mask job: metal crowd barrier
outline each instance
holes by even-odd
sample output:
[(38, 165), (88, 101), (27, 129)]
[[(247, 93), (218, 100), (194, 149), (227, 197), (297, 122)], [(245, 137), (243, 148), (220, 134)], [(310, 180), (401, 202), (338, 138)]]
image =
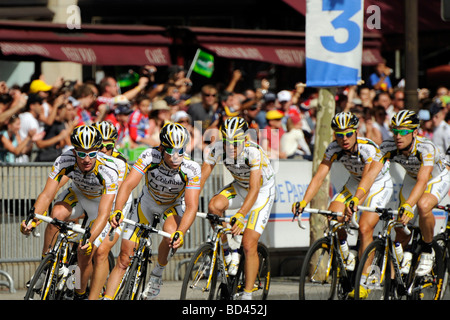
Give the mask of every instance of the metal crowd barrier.
[[(38, 237), (31, 236), (27, 238), (21, 234), (19, 228), (20, 223), (26, 216), (44, 187), (53, 163), (31, 163), (21, 164), (0, 164), (0, 263), (14, 263), (40, 261), (41, 257), (45, 227), (45, 223), (40, 224), (36, 229), (36, 233), (41, 235)], [(196, 219), (185, 240), (185, 245), (177, 252), (182, 253), (192, 253), (207, 237), (211, 227), (202, 219)], [(206, 211), (209, 201), (214, 194), (224, 186), (223, 169), (221, 165), (217, 165), (206, 184), (199, 200), (199, 211)], [(135, 202), (144, 185), (144, 178), (133, 192)], [(113, 254), (117, 257), (120, 251), (120, 240), (113, 248)], [(160, 239), (156, 238), (153, 242), (153, 249), (156, 254)]]

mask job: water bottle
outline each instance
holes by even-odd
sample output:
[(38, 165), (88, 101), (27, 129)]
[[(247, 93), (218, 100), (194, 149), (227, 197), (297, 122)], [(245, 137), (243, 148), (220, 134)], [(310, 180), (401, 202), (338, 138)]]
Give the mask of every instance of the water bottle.
[(348, 244), (346, 240), (341, 240), (340, 245), (342, 257), (344, 260), (345, 261), (346, 261), (349, 254), (349, 249)]
[(396, 257), (398, 262), (401, 263), (403, 258), (403, 249), (401, 243), (400, 243), (396, 241), (394, 243)]
[(412, 254), (411, 252), (407, 251), (405, 251), (403, 255), (403, 260), (401, 264), (401, 270), (400, 270), (402, 274), (408, 274), (411, 266)]
[(236, 274), (238, 270), (240, 259), (240, 255), (238, 251), (237, 250), (233, 250), (233, 251), (231, 254), (231, 262), (229, 267), (228, 270), (229, 275), (233, 275), (232, 276), (236, 275)]

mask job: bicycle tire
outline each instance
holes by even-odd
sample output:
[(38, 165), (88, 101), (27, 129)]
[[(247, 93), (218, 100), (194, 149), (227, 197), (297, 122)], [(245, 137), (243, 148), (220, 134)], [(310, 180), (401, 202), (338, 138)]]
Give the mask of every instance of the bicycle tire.
[(450, 268), (450, 264), (449, 258), (450, 260), (450, 243), (448, 240), (448, 235), (447, 235), (443, 233), (439, 234), (434, 237), (434, 241), (441, 247), (442, 251), (442, 259), (444, 266), (444, 275), (442, 285), (441, 294), (439, 298), (441, 301), (445, 297), (449, 295)]
[(134, 259), (129, 269), (129, 271), (125, 280), (122, 293), (120, 297), (119, 296), (119, 300), (133, 300), (134, 296), (134, 292), (133, 292), (137, 282), (139, 281), (140, 263), (139, 259)]
[[(403, 296), (397, 296), (397, 289), (395, 286), (396, 281), (391, 281), (391, 272), (390, 263), (391, 259), (389, 254), (388, 259), (385, 259), (385, 242), (381, 239), (376, 239), (370, 243), (364, 251), (359, 262), (355, 278), (354, 299), (357, 300), (387, 300), (399, 298)], [(391, 284), (393, 285), (391, 289)]]
[(441, 293), (444, 277), (445, 270), (444, 269), (444, 263), (442, 255), (442, 248), (434, 240), (432, 244), (435, 254), (435, 260), (431, 272), (427, 275), (418, 277), (415, 273), (419, 263), (419, 254), (414, 254), (408, 279), (408, 283), (407, 287), (412, 287), (412, 292), (408, 299), (413, 300), (439, 300), (441, 297)]
[[(331, 250), (334, 250), (331, 245), (331, 241), (328, 237), (324, 237), (317, 240), (312, 244), (306, 255), (302, 265), (299, 284), (299, 300), (332, 300), (335, 298), (336, 292), (338, 270)], [(329, 272), (325, 271), (329, 268)]]
[[(216, 290), (217, 286), (218, 273), (217, 271), (217, 260), (210, 270), (213, 258), (214, 249), (212, 243), (203, 243), (196, 251), (192, 257), (187, 268), (183, 281), (180, 297), (181, 300), (214, 300), (220, 298), (219, 291), (221, 290)], [(208, 278), (212, 271), (211, 283), (208, 283)]]
[[(252, 300), (265, 300), (267, 299), (270, 286), (270, 276), (271, 272), (270, 259), (268, 248), (263, 244), (258, 242), (257, 253), (258, 251), (259, 263), (258, 272), (256, 277), (252, 294)], [(245, 285), (245, 256), (246, 255), (242, 254), (239, 264), (238, 270), (234, 280), (231, 293), (232, 293), (231, 299), (235, 300), (239, 298), (243, 293)]]
[[(24, 300), (51, 300), (55, 299), (55, 286), (51, 287), (51, 283), (53, 279), (54, 275), (58, 273), (58, 267), (57, 262), (54, 272), (52, 272), (52, 268), (56, 261), (55, 254), (49, 253), (44, 257), (30, 281), (29, 286), (25, 295)], [(35, 298), (39, 297), (39, 299)]]

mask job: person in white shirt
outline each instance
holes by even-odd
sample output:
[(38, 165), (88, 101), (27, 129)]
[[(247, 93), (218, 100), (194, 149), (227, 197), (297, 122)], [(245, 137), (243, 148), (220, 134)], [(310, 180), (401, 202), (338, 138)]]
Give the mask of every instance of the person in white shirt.
[(446, 109), (439, 105), (435, 104), (430, 108), (430, 113), (433, 126), (433, 131), (432, 142), (440, 149), (441, 153), (445, 153), (450, 146), (450, 125), (445, 121), (446, 113)]
[(284, 133), (281, 139), (281, 151), (286, 153), (287, 158), (291, 158), (302, 157), (309, 160), (311, 155), (311, 151), (307, 142), (306, 142), (304, 134), (302, 128), (302, 123), (300, 115), (291, 115), (287, 120), (287, 128), (288, 132)]

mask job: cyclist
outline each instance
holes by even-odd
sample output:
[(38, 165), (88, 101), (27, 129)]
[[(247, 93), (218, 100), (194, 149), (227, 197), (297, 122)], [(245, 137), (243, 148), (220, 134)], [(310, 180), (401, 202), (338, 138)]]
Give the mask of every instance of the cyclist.
[[(303, 212), (308, 203), (313, 199), (331, 169), (332, 164), (336, 161), (341, 162), (350, 175), (348, 179), (340, 191), (332, 197), (328, 210), (335, 212), (345, 212), (346, 205), (358, 189), (358, 184), (361, 178), (371, 167), (375, 156), (379, 151), (379, 147), (371, 140), (366, 138), (357, 136), (358, 132), (359, 120), (357, 116), (350, 112), (342, 112), (335, 114), (331, 122), (331, 126), (334, 131), (336, 139), (330, 143), (319, 166), (306, 191), (302, 201), (293, 203), (292, 212), (296, 215), (296, 211)], [(359, 188), (364, 196), (361, 199), (361, 203), (365, 202), (367, 206), (376, 206), (383, 207), (387, 204), (393, 193), (393, 185), (391, 177), (389, 173), (389, 163), (386, 163), (376, 177), (372, 187), (366, 186), (365, 189)], [(358, 255), (360, 258), (365, 248), (373, 241), (373, 231), (379, 219), (377, 213), (367, 212), (362, 212), (359, 222), (359, 235), (360, 243)], [(346, 257), (346, 267), (350, 270), (354, 269), (355, 258), (352, 252), (348, 252), (350, 256)], [(342, 244), (346, 241), (346, 234), (344, 230), (338, 234)], [(352, 214), (351, 211), (344, 219), (350, 218)]]
[[(102, 232), (100, 236), (93, 242), (96, 249), (94, 257), (94, 262), (96, 266), (90, 285), (89, 299), (92, 300), (98, 299), (100, 295), (109, 273), (109, 267), (108, 256), (111, 249), (118, 240), (122, 231), (123, 226), (122, 225), (116, 228), (113, 232), (113, 237), (111, 241), (109, 234), (111, 226), (108, 222)], [(115, 145), (118, 135), (116, 127), (111, 122), (105, 121), (95, 123), (92, 125), (99, 130), (102, 136), (102, 143), (99, 151), (111, 157), (117, 167), (119, 176), (118, 181), (118, 187), (119, 187), (130, 171), (127, 161), (123, 155), (115, 149)], [(127, 218), (132, 204), (133, 198), (131, 194), (130, 195), (123, 211), (123, 215)], [(111, 214), (110, 219), (116, 218), (114, 214)]]
[[(184, 151), (189, 139), (189, 133), (182, 125), (169, 122), (160, 129), (160, 146), (148, 148), (142, 153), (133, 166), (129, 174), (122, 184), (118, 193), (115, 206), (115, 212), (120, 212), (133, 189), (137, 187), (143, 176), (145, 176), (145, 185), (136, 205), (132, 211), (130, 219), (140, 223), (153, 224), (153, 213), (158, 213), (163, 219), (163, 230), (172, 235), (171, 239), (164, 238), (160, 244), (158, 251), (158, 258), (151, 274), (149, 282), (143, 292), (143, 299), (154, 299), (159, 294), (162, 283), (162, 275), (165, 267), (168, 262), (168, 256), (170, 248), (176, 249), (182, 246), (184, 235), (194, 221), (197, 212), (200, 189), (200, 180), (201, 174), (200, 165), (185, 156)], [(105, 296), (106, 299), (111, 299), (114, 295), (127, 268), (137, 241), (137, 229), (129, 224), (124, 230), (122, 243), (118, 261), (108, 280)], [(114, 219), (111, 226), (116, 227), (117, 223)], [(179, 240), (173, 241), (176, 234)]]
[[(431, 271), (434, 260), (434, 252), (432, 248), (435, 220), (432, 210), (443, 198), (448, 193), (450, 186), (450, 179), (449, 168), (444, 162), (445, 157), (431, 141), (417, 134), (420, 123), (418, 116), (414, 111), (404, 109), (394, 115), (391, 120), (392, 131), (394, 135), (393, 139), (386, 140), (380, 145), (381, 152), (376, 155), (369, 171), (360, 182), (357, 192), (352, 200), (357, 204), (363, 195), (361, 191), (370, 186), (375, 176), (380, 172), (387, 162), (392, 161), (400, 164), (406, 171), (400, 193), (400, 205), (398, 210), (404, 210), (402, 215), (397, 218), (405, 225), (410, 222), (414, 224), (418, 213), (419, 224), (423, 239), (423, 249), (416, 274), (420, 276), (426, 275)], [(400, 228), (396, 233), (396, 241), (402, 242), (402, 248), (407, 245), (409, 239)]]
[[(86, 212), (87, 218), (86, 225), (90, 226), (91, 235), (88, 243), (81, 247), (78, 257), (78, 265), (81, 272), (80, 287), (75, 289), (74, 299), (87, 299), (86, 287), (93, 270), (92, 258), (95, 253), (95, 249), (92, 245), (106, 225), (112, 209), (114, 199), (117, 192), (119, 175), (116, 164), (107, 156), (99, 152), (102, 142), (102, 136), (98, 129), (92, 126), (81, 125), (75, 128), (71, 135), (71, 142), (74, 148), (67, 151), (55, 160), (43, 191), (39, 196), (34, 206), (36, 213), (44, 214), (58, 191), (61, 179), (65, 176), (73, 180), (71, 185), (58, 196), (52, 209), (51, 216), (60, 220), (77, 219)], [(45, 255), (57, 231), (57, 227), (48, 224), (45, 231), (43, 255)], [(21, 232), (28, 235), (39, 222), (33, 221), (32, 226), (26, 227), (24, 220), (21, 225)]]
[[(274, 172), (269, 160), (261, 146), (251, 141), (247, 135), (248, 125), (244, 119), (239, 117), (232, 117), (225, 120), (220, 130), (223, 140), (215, 143), (205, 154), (205, 161), (202, 167), (202, 174), (201, 185), (202, 189), (217, 162), (222, 159), (226, 168), (230, 171), (235, 181), (226, 186), (211, 199), (208, 206), (208, 212), (222, 216), (227, 209), (238, 209), (237, 213), (233, 215), (237, 222), (231, 227), (233, 235), (240, 235), (244, 227), (244, 219), (250, 213), (242, 239), (245, 257), (245, 287), (242, 299), (250, 300), (258, 270), (259, 262), (257, 250), (258, 241), (268, 221), (275, 195)], [(228, 270), (231, 274), (236, 272), (238, 260), (228, 261), (230, 266)], [(224, 249), (228, 250), (228, 242), (223, 238)]]

